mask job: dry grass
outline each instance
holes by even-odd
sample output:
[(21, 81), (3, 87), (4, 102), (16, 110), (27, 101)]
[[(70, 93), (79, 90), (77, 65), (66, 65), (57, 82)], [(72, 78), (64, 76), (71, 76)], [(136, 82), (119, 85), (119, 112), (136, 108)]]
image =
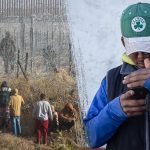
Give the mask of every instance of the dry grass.
[(1, 150), (11, 150), (9, 149), (14, 150), (26, 150), (28, 149), (33, 150), (35, 149), (35, 145), (32, 141), (26, 140), (22, 138), (18, 138), (13, 136), (9, 134), (0, 134), (0, 142)]
[(10, 134), (2, 134), (1, 132), (0, 137), (0, 149), (3, 150), (79, 150), (80, 148), (77, 144), (70, 139), (63, 135), (62, 131), (60, 134), (59, 132), (59, 137), (57, 134), (57, 140), (55, 137), (55, 142), (53, 142), (47, 146), (43, 145), (44, 144), (39, 145), (34, 143), (32, 139), (27, 139), (20, 137), (16, 137)]
[[(34, 102), (38, 99), (39, 95), (41, 92), (46, 94), (48, 99), (51, 97), (53, 100), (58, 102), (65, 103), (68, 101), (76, 101), (74, 100), (78, 99), (78, 95), (77, 91), (76, 82), (65, 70), (61, 69), (58, 73), (51, 74), (50, 76), (41, 77), (29, 79), (28, 83), (24, 78), (17, 78), (19, 79), (13, 78), (8, 78), (7, 80), (11, 88), (18, 88), (21, 95), (24, 97), (25, 101)], [(73, 90), (74, 92), (74, 99), (70, 99), (70, 94)]]
[[(76, 143), (76, 132), (74, 128), (73, 128), (71, 133), (59, 132), (61, 133), (51, 133), (49, 136), (49, 145), (47, 146), (40, 146), (40, 147), (32, 142), (36, 139), (35, 136), (34, 119), (33, 121), (32, 114), (33, 106), (34, 104), (39, 98), (40, 93), (44, 93), (47, 95), (47, 99), (51, 98), (50, 103), (53, 104), (58, 112), (67, 102), (71, 102), (77, 104), (78, 97), (76, 82), (66, 71), (62, 69), (57, 73), (52, 74), (48, 77), (49, 76), (43, 77), (36, 77), (31, 79), (30, 78), (28, 82), (23, 78), (21, 78), (21, 77), (17, 79), (12, 77), (7, 79), (5, 78), (0, 81), (2, 81), (6, 80), (11, 88), (15, 88), (19, 89), (20, 96), (21, 95), (22, 95), (25, 101), (25, 105), (24, 106), (23, 105), (21, 122), (22, 126), (22, 136), (25, 138), (18, 138), (8, 134), (4, 134), (4, 138), (2, 134), (0, 134), (0, 145), (2, 149), (13, 149), (17, 150), (24, 149), (43, 149), (74, 150), (79, 149), (78, 145)], [(80, 122), (81, 129), (82, 128), (81, 121), (77, 121)]]

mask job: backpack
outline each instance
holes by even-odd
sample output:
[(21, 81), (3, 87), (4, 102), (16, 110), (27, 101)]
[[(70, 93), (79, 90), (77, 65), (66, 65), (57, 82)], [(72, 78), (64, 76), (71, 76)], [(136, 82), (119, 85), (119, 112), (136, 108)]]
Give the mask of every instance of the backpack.
[(10, 93), (11, 89), (7, 87), (2, 87), (0, 90), (0, 107), (6, 107), (8, 104), (10, 97)]

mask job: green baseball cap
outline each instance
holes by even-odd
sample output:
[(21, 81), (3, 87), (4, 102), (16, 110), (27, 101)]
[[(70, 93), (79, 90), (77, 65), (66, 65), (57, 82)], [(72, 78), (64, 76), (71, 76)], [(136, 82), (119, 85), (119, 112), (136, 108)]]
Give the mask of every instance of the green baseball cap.
[(127, 38), (138, 37), (145, 37), (150, 36), (150, 4), (148, 3), (143, 3), (139, 2), (139, 3), (128, 6), (123, 12), (121, 18), (121, 31), (123, 36)]

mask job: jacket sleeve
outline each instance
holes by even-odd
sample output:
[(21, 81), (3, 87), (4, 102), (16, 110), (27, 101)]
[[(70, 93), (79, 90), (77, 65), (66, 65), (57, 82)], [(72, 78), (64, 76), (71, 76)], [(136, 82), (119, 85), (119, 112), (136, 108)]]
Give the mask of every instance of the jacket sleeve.
[(148, 89), (150, 92), (150, 76), (144, 83), (144, 87)]
[(120, 97), (116, 97), (116, 98), (109, 102), (108, 98), (107, 100), (106, 85), (106, 79), (104, 79), (101, 84), (101, 85), (92, 102), (86, 117), (83, 121), (84, 121), (85, 127), (87, 134), (89, 142), (89, 145), (94, 148), (100, 147), (101, 146), (107, 143), (107, 142), (114, 134), (117, 130), (120, 125), (127, 119), (127, 115), (124, 113), (120, 104)]

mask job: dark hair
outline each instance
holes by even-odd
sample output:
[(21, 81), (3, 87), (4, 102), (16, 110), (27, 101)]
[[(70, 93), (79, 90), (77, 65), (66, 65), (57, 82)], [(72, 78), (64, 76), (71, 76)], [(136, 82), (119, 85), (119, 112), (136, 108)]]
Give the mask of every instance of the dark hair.
[(8, 87), (7, 82), (5, 81), (3, 81), (1, 85), (1, 87)]
[(45, 99), (46, 95), (43, 93), (40, 94), (40, 98), (41, 100)]
[(15, 95), (15, 89), (12, 89), (11, 94), (11, 95)]

